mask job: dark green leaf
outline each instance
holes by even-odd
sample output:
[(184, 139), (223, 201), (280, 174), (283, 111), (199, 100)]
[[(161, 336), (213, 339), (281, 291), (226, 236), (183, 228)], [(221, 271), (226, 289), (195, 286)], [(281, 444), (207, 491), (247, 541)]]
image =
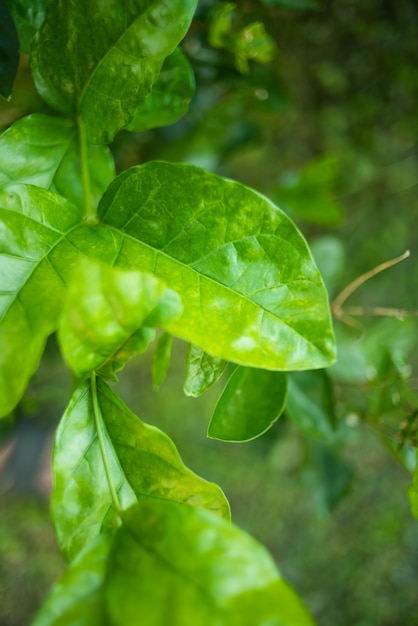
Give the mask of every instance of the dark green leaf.
[(127, 128), (133, 131), (138, 131), (170, 125), (179, 120), (186, 113), (195, 89), (195, 80), (191, 65), (180, 49), (176, 49), (173, 53), (166, 58), (159, 75), (143, 105), (137, 112)]
[(206, 511), (167, 501), (149, 500), (140, 502), (125, 514), (122, 527), (117, 532), (111, 554), (106, 589), (109, 616), (113, 626), (138, 626), (139, 620), (148, 626), (292, 626), (313, 626), (312, 620), (293, 590), (282, 580), (273, 560), (264, 548), (243, 531)]
[(217, 404), (208, 429), (208, 437), (228, 441), (247, 441), (255, 438), (266, 432), (279, 417), (284, 409), (287, 393), (287, 374), (252, 368), (238, 367), (231, 376)]
[(78, 257), (77, 251), (66, 243), (67, 235), (76, 227), (81, 218), (77, 209), (62, 197), (42, 189), (26, 185), (16, 185), (0, 191), (0, 214), (2, 225), (0, 233), (0, 343), (1, 347), (0, 392), (0, 416), (12, 410), (23, 394), (29, 379), (37, 368), (48, 335), (55, 330), (64, 295), (64, 284)]
[(262, 4), (269, 7), (274, 7), (287, 9), (292, 10), (316, 10), (320, 8), (320, 5), (317, 0), (261, 0)]
[(170, 362), (172, 342), (172, 336), (167, 333), (163, 333), (159, 338), (155, 349), (152, 368), (153, 384), (154, 389), (158, 389), (160, 387), (166, 376)]
[(326, 291), (305, 241), (288, 217), (264, 197), (240, 184), (226, 180), (193, 166), (156, 162), (129, 169), (115, 179), (99, 205), (99, 218), (110, 227), (114, 236), (122, 238), (117, 264), (123, 267), (139, 267), (145, 271), (154, 272), (181, 295), (185, 311), (179, 319), (168, 324), (167, 331), (189, 341), (214, 356), (245, 365), (280, 370), (324, 367), (334, 361), (334, 343)]
[(84, 548), (66, 571), (58, 583), (53, 587), (52, 591), (31, 626), (103, 626), (107, 623), (104, 587), (104, 582), (111, 543), (110, 537), (104, 535), (100, 535)]
[(353, 476), (353, 470), (342, 457), (337, 447), (321, 441), (311, 439), (306, 441), (307, 454), (306, 465), (304, 473), (304, 481), (313, 497), (317, 510), (320, 515), (327, 515), (332, 512), (335, 508), (348, 493), (351, 487)]
[(64, 113), (79, 113), (83, 118), (91, 143), (109, 142), (116, 133), (130, 123), (135, 113), (144, 102), (161, 69), (164, 58), (172, 53), (186, 33), (198, 0), (107, 0), (105, 8), (101, 0), (57, 0), (49, 9), (46, 20), (35, 38), (32, 48), (32, 67), (35, 83), (42, 97), (53, 107)]
[(46, 9), (53, 0), (6, 0), (15, 22), (18, 32), (20, 47), (23, 52), (29, 54), (31, 42), (36, 32), (42, 24), (45, 18)]
[(226, 366), (226, 361), (209, 355), (193, 344), (190, 344), (186, 360), (186, 377), (183, 389), (186, 395), (197, 397), (218, 381)]
[(10, 99), (15, 78), (19, 62), (19, 43), (16, 28), (7, 6), (4, 0), (0, 0), (0, 95), (6, 99)]
[[(82, 210), (84, 209), (84, 195), (79, 155), (78, 138), (75, 125), (71, 120), (39, 114), (33, 114), (18, 121), (0, 136), (0, 151), (2, 158), (0, 165), (0, 186), (4, 187), (18, 182), (31, 184), (56, 191), (73, 202)], [(108, 148), (104, 146), (88, 146), (88, 161), (92, 205), (96, 208), (101, 197), (115, 175), (113, 158)]]
[[(114, 358), (121, 364), (121, 350), (126, 353), (125, 345), (142, 326), (147, 328), (162, 324), (181, 314), (182, 308), (180, 298), (154, 275), (136, 270), (123, 270), (85, 259), (80, 264), (69, 287), (68, 294), (59, 329), (59, 340), (63, 354), (68, 364), (78, 377), (95, 370), (105, 367), (107, 372)], [(141, 337), (153, 339), (155, 333), (141, 332)], [(129, 353), (133, 346), (131, 341), (129, 345)], [(139, 336), (135, 334), (135, 346)]]
[(333, 386), (327, 374), (323, 369), (318, 371), (292, 372), (289, 376), (289, 387), (286, 408), (286, 413), (299, 428), (311, 437), (326, 437), (331, 435), (335, 430), (337, 422), (334, 405), (334, 395)]
[[(98, 399), (102, 416), (102, 430), (113, 484), (117, 491), (121, 507), (125, 509), (142, 497), (174, 500), (209, 509), (229, 519), (229, 506), (219, 487), (202, 479), (185, 467), (172, 441), (161, 431), (145, 424), (127, 408), (105, 383), (97, 379)], [(77, 389), (57, 430), (53, 459), (54, 487), (52, 499), (52, 509), (58, 541), (65, 555), (71, 560), (97, 533), (114, 531), (114, 510), (101, 456), (94, 420), (90, 384), (86, 381)]]

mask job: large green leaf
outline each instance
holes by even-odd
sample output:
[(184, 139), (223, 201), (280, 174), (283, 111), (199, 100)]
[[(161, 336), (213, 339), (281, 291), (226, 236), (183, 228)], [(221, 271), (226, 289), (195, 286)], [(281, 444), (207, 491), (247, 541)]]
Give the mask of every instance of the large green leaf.
[[(80, 378), (87, 373), (102, 368), (107, 374), (113, 370), (112, 362), (115, 358), (119, 365), (121, 361), (121, 350), (126, 351), (126, 345), (134, 334), (143, 326), (147, 328), (163, 324), (182, 313), (182, 306), (179, 296), (154, 275), (136, 270), (122, 270), (84, 258), (76, 271), (69, 287), (65, 306), (61, 319), (59, 331), (59, 339), (63, 355), (71, 368)], [(140, 335), (145, 338), (153, 339), (154, 333), (144, 332)], [(145, 340), (142, 348), (148, 347)]]
[(166, 58), (158, 77), (143, 105), (136, 113), (128, 128), (133, 131), (138, 131), (170, 125), (179, 120), (186, 113), (195, 89), (195, 80), (191, 65), (180, 49), (176, 49), (173, 53)]
[(192, 344), (190, 344), (186, 360), (186, 376), (183, 388), (185, 394), (191, 396), (197, 397), (218, 381), (226, 366), (226, 361), (212, 356), (206, 353), (196, 346)]
[(294, 372), (289, 375), (289, 387), (286, 408), (286, 413), (296, 425), (310, 436), (319, 437), (328, 437), (335, 431), (337, 422), (335, 411), (333, 386), (327, 374), (323, 369), (318, 371)]
[[(107, 459), (113, 484), (117, 492), (122, 509), (126, 509), (141, 497), (175, 500), (197, 506), (205, 507), (229, 519), (229, 506), (219, 487), (202, 479), (185, 467), (172, 441), (161, 431), (144, 423), (126, 407), (104, 382), (98, 379), (97, 390)], [(54, 485), (52, 500), (52, 509), (58, 541), (65, 555), (71, 560), (98, 532), (114, 530), (114, 509), (104, 468), (94, 419), (90, 384), (86, 382), (78, 387), (57, 430), (53, 461)]]
[(218, 401), (208, 429), (208, 437), (228, 441), (247, 441), (255, 438), (266, 432), (279, 417), (283, 411), (287, 394), (287, 373), (242, 367), (235, 370), (228, 381), (224, 390)]
[(64, 294), (64, 284), (78, 257), (77, 251), (65, 241), (67, 236), (77, 225), (81, 217), (76, 207), (61, 197), (43, 189), (26, 185), (16, 185), (0, 191), (0, 346), (0, 416), (12, 410), (21, 397), (31, 376), (37, 368), (47, 337), (57, 327), (57, 320)]
[(0, 0), (0, 95), (6, 99), (10, 99), (13, 85), (19, 62), (19, 43), (16, 28), (7, 6), (4, 0)]
[(32, 67), (35, 83), (40, 93), (50, 105), (64, 113), (79, 113), (83, 118), (88, 136), (93, 143), (109, 142), (116, 132), (128, 125), (136, 111), (141, 107), (160, 71), (164, 58), (172, 53), (186, 33), (198, 0), (108, 0), (104, 6), (102, 0), (57, 0), (49, 9), (45, 22), (35, 38), (32, 48)]
[[(2, 157), (0, 165), (0, 187), (19, 182), (31, 184), (58, 192), (83, 210), (84, 206), (84, 194), (79, 154), (78, 137), (75, 125), (72, 120), (39, 114), (33, 114), (18, 121), (0, 136), (0, 152)], [(104, 146), (88, 146), (88, 164), (92, 205), (96, 208), (102, 195), (114, 177), (115, 173), (113, 158), (108, 148)]]
[(121, 239), (117, 262), (120, 266), (154, 272), (182, 296), (184, 315), (167, 325), (168, 331), (195, 344), (211, 355), (245, 365), (280, 370), (324, 367), (334, 361), (334, 343), (326, 291), (305, 241), (288, 217), (264, 197), (240, 184), (224, 179), (193, 166), (155, 162), (129, 169), (115, 179), (99, 204), (99, 219), (111, 228), (115, 238)]
[(111, 553), (106, 588), (107, 604), (111, 623), (115, 626), (137, 626), (139, 620), (148, 626), (278, 626), (312, 626), (313, 622), (296, 594), (281, 578), (271, 557), (263, 547), (243, 531), (206, 511), (171, 502), (154, 500), (140, 502), (125, 514), (122, 527), (117, 531)]
[(54, 0), (6, 0), (15, 22), (18, 32), (20, 48), (25, 53), (29, 54), (30, 50), (30, 44), (33, 37), (44, 21), (47, 7)]
[(107, 614), (105, 602), (104, 582), (111, 543), (110, 537), (104, 535), (100, 535), (87, 545), (68, 568), (62, 577), (53, 588), (50, 595), (42, 607), (31, 626), (104, 626), (107, 622)]

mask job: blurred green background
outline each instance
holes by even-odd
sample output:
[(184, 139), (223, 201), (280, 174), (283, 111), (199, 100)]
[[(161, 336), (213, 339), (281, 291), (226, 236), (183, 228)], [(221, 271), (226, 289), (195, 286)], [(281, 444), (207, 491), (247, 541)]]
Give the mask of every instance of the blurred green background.
[[(273, 199), (295, 220), (308, 239), (332, 297), (361, 274), (409, 249), (412, 257), (372, 279), (351, 296), (350, 305), (418, 310), (418, 148), (418, 4), (413, 0), (255, 0), (227, 3), (201, 0), (196, 17), (183, 47), (195, 71), (197, 90), (187, 115), (175, 125), (139, 133), (121, 132), (112, 147), (118, 170), (155, 158), (194, 163), (248, 184)], [(418, 391), (417, 318), (387, 319), (370, 316), (356, 319), (355, 328), (335, 321), (340, 360), (330, 373), (334, 385), (333, 406), (339, 425), (336, 436), (325, 438), (299, 426), (286, 415), (262, 438), (246, 444), (226, 444), (206, 439), (205, 433), (222, 381), (197, 400), (182, 395), (186, 345), (176, 341), (169, 376), (158, 392), (152, 390), (150, 352), (136, 358), (121, 376), (117, 391), (141, 418), (162, 428), (173, 438), (186, 464), (198, 473), (221, 484), (231, 502), (234, 521), (253, 534), (271, 550), (284, 576), (296, 587), (321, 626), (418, 626), (418, 521), (412, 517), (406, 492), (416, 458)], [(52, 337), (39, 370), (15, 414), (1, 424), (0, 483), (0, 626), (27, 625), (64, 566), (54, 540), (47, 502), (51, 435), (71, 392), (73, 381), (61, 362)], [(0, 128), (6, 128), (24, 114), (36, 111), (50, 112), (34, 92), (26, 57), (22, 60), (13, 98), (0, 106)]]

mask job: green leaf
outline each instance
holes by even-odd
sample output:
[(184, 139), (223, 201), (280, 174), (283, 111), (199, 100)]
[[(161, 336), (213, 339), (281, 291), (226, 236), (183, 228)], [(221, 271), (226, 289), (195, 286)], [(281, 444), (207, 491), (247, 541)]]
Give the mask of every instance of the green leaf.
[(243, 28), (238, 34), (234, 44), (235, 62), (237, 68), (241, 73), (245, 74), (249, 72), (249, 60), (260, 63), (267, 63), (273, 60), (277, 50), (277, 48), (274, 40), (266, 31), (263, 23), (259, 22), (255, 22)]
[[(79, 378), (94, 370), (98, 370), (112, 362), (114, 356), (120, 365), (120, 352), (133, 335), (143, 326), (152, 327), (158, 324), (163, 324), (182, 313), (180, 297), (167, 287), (165, 283), (152, 274), (136, 271), (119, 269), (87, 259), (83, 259), (76, 271), (69, 287), (66, 303), (61, 319), (59, 331), (59, 339), (63, 355), (68, 364)], [(150, 340), (154, 338), (154, 333), (149, 333)], [(141, 337), (147, 338), (147, 334), (141, 333)]]
[(67, 237), (80, 221), (81, 216), (76, 208), (62, 197), (37, 187), (22, 185), (16, 185), (0, 191), (0, 217), (2, 226), (0, 232), (0, 346), (0, 415), (4, 415), (13, 409), (23, 394), (29, 379), (37, 368), (48, 335), (56, 329), (58, 316), (65, 292), (65, 283), (78, 257), (78, 252), (65, 241)]
[(242, 367), (237, 367), (230, 377), (222, 394), (219, 399), (208, 428), (208, 436), (215, 439), (240, 442), (254, 439), (267, 431), (280, 416), (284, 408), (287, 394), (287, 373)]
[(154, 162), (127, 170), (115, 179), (99, 204), (99, 215), (102, 222), (108, 225), (115, 237), (122, 238), (117, 264), (122, 267), (139, 267), (145, 271), (154, 272), (181, 295), (184, 306), (183, 316), (167, 325), (166, 330), (196, 345), (213, 356), (248, 366), (282, 370), (325, 367), (334, 361), (335, 350), (326, 291), (305, 241), (289, 218), (266, 198), (238, 183), (232, 182), (193, 166)]
[[(141, 497), (174, 500), (209, 509), (229, 519), (229, 505), (219, 487), (202, 479), (185, 467), (172, 441), (161, 431), (144, 423), (126, 407), (104, 382), (97, 379), (98, 400), (102, 417), (102, 430), (112, 482), (117, 492), (122, 509), (126, 509)], [(71, 560), (97, 533), (114, 531), (114, 510), (103, 464), (94, 421), (90, 383), (85, 381), (76, 390), (57, 430), (53, 460), (54, 486), (52, 498), (52, 510), (58, 542), (65, 555)]]
[(314, 437), (329, 437), (336, 430), (337, 420), (335, 413), (333, 386), (327, 374), (323, 369), (318, 371), (292, 372), (289, 376), (289, 387), (286, 408), (286, 413), (297, 426), (308, 435)]
[(107, 623), (104, 587), (104, 582), (111, 543), (110, 537), (103, 535), (99, 535), (83, 549), (66, 571), (58, 583), (54, 586), (50, 595), (42, 607), (31, 626), (67, 626), (71, 625), (84, 626), (101, 626)]
[(47, 7), (54, 0), (6, 0), (15, 22), (18, 32), (20, 49), (29, 55), (31, 42), (36, 32), (40, 27), (44, 21)]
[(303, 480), (312, 495), (318, 513), (322, 516), (330, 514), (336, 507), (348, 494), (352, 485), (353, 477), (353, 470), (341, 456), (341, 454), (337, 447), (322, 441), (308, 439), (305, 444), (307, 451), (306, 467), (304, 473)]
[(209, 355), (193, 344), (190, 344), (186, 360), (186, 376), (183, 388), (185, 395), (197, 397), (218, 381), (226, 366), (226, 361)]
[(233, 17), (236, 7), (236, 3), (225, 2), (221, 2), (214, 10), (212, 18), (209, 25), (208, 40), (211, 46), (218, 48), (226, 48), (230, 40), (233, 22)]
[[(80, 210), (84, 210), (84, 195), (79, 154), (78, 138), (75, 125), (71, 120), (39, 114), (33, 114), (16, 122), (0, 136), (0, 151), (2, 158), (0, 165), (0, 186), (4, 187), (17, 183), (27, 183), (55, 191), (72, 201)], [(108, 148), (104, 146), (88, 146), (88, 160), (92, 205), (96, 208), (102, 195), (114, 177), (115, 173), (113, 158)]]
[[(84, 121), (87, 135), (92, 143), (104, 143), (111, 141), (116, 132), (128, 125), (136, 112), (143, 104), (160, 72), (164, 58), (173, 52), (187, 31), (198, 0), (109, 0), (104, 8), (102, 0), (58, 0), (51, 5), (44, 23), (34, 40), (32, 48), (32, 71), (37, 89), (48, 104), (66, 114), (80, 113)], [(63, 41), (70, 42), (65, 47)]]
[(177, 49), (165, 59), (160, 73), (142, 107), (138, 109), (128, 127), (132, 131), (141, 131), (173, 124), (185, 115), (195, 90), (195, 81), (192, 68), (187, 58), (180, 49)]
[(410, 500), (412, 514), (418, 519), (418, 465), (417, 463), (414, 473), (412, 484), (409, 486), (408, 491), (409, 500)]
[(163, 333), (159, 338), (155, 349), (152, 368), (153, 384), (154, 389), (158, 389), (160, 387), (166, 376), (170, 362), (172, 342), (172, 336), (167, 333)]
[(137, 626), (139, 615), (142, 623), (152, 626), (166, 625), (177, 626), (313, 626), (313, 622), (296, 594), (281, 578), (272, 559), (266, 550), (251, 537), (239, 529), (206, 511), (167, 501), (152, 500), (140, 502), (124, 515), (123, 524), (116, 534), (109, 565), (109, 575), (106, 581), (107, 604), (111, 623), (115, 626)]
[(10, 99), (15, 78), (19, 62), (19, 43), (16, 28), (7, 6), (4, 0), (0, 0), (0, 95), (4, 98), (8, 100)]
[(261, 0), (262, 4), (269, 7), (274, 7), (287, 9), (292, 10), (316, 10), (320, 9), (320, 5), (317, 0)]

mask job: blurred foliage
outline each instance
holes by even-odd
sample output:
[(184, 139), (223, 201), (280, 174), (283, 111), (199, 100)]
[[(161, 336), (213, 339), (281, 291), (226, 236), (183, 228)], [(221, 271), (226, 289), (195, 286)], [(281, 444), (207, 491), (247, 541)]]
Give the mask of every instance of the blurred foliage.
[[(350, 297), (349, 305), (417, 310), (418, 126), (418, 4), (412, 0), (246, 0), (237, 4), (202, 0), (183, 49), (195, 73), (197, 89), (186, 116), (179, 123), (155, 130), (119, 134), (112, 147), (119, 170), (152, 159), (191, 162), (252, 186), (278, 203), (296, 220), (306, 235), (332, 299), (361, 274), (410, 248), (411, 258), (371, 279)], [(319, 414), (310, 412), (306, 398), (299, 397), (308, 418), (304, 424), (292, 422), (292, 410), (258, 441), (237, 445), (205, 440), (205, 433), (219, 383), (198, 400), (181, 396), (183, 349), (175, 342), (171, 372), (158, 394), (151, 391), (149, 354), (132, 363), (118, 388), (141, 418), (161, 427), (175, 440), (186, 463), (207, 478), (221, 483), (231, 501), (235, 520), (261, 540), (280, 558), (284, 575), (299, 589), (321, 626), (416, 626), (418, 622), (416, 591), (417, 524), (410, 515), (406, 492), (416, 460), (418, 390), (417, 317), (392, 318), (356, 317), (354, 321), (335, 320), (340, 358), (328, 374), (334, 385), (334, 402), (324, 401)], [(43, 595), (51, 579), (38, 572), (44, 567), (60, 571), (60, 562), (51, 545), (24, 571), (20, 556), (35, 539), (19, 530), (26, 523), (36, 534), (37, 507), (11, 502), (9, 512), (1, 511), (1, 588), (9, 597), (0, 610), (0, 623), (9, 626), (23, 623)], [(61, 372), (62, 388), (49, 388), (55, 353), (52, 346), (19, 411), (58, 414), (72, 385)], [(22, 55), (11, 103), (0, 103), (0, 128), (4, 128), (28, 112), (47, 110), (32, 86), (26, 57)], [(21, 599), (26, 585), (31, 586), (25, 611)]]

